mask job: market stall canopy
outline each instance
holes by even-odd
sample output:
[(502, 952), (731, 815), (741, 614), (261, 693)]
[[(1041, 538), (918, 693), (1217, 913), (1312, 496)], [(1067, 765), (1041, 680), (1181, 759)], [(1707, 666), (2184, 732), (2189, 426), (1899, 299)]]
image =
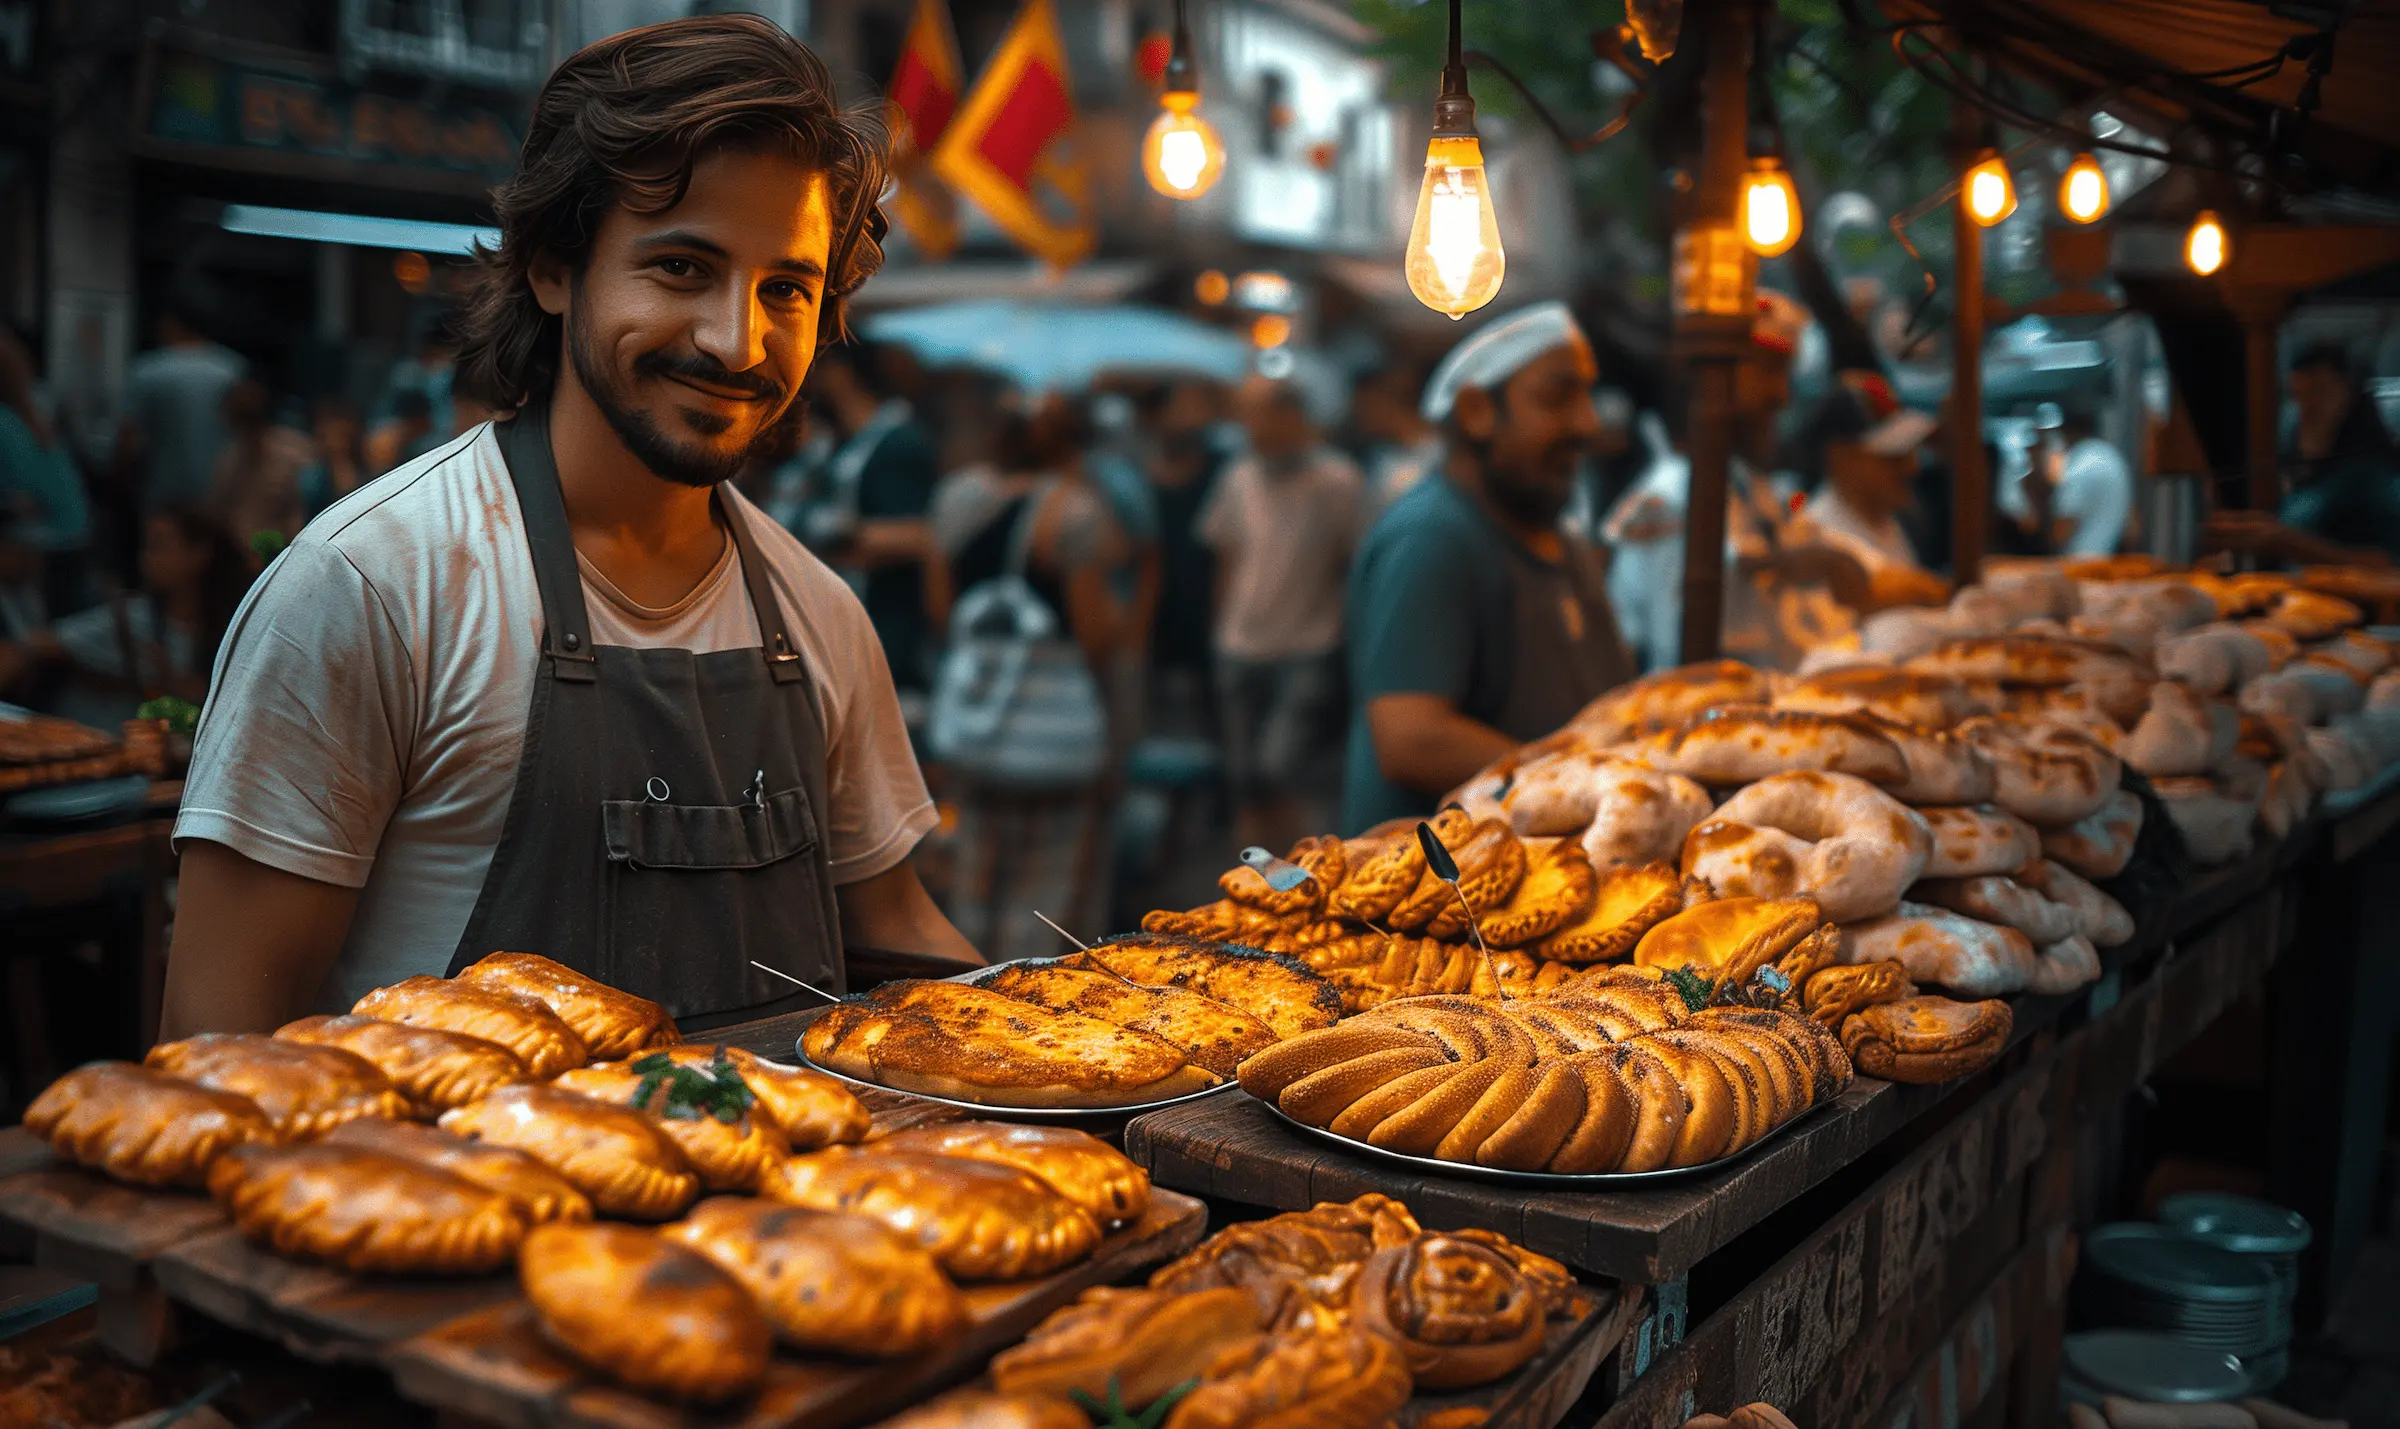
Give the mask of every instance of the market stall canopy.
[(957, 303), (875, 315), (863, 323), (867, 337), (906, 346), (929, 366), (964, 365), (995, 373), (1031, 391), (1076, 390), (1103, 374), (1190, 374), (1235, 382), (1248, 372), (1253, 350), (1244, 338), (1166, 311), (1130, 306), (1081, 306), (997, 301)]

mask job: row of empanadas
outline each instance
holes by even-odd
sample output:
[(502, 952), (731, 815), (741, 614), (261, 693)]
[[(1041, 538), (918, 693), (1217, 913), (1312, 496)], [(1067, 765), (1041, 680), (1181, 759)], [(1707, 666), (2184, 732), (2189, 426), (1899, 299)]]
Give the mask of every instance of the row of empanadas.
[(1012, 1280), (1042, 1276), (1085, 1258), (1101, 1240), (1101, 1227), (1092, 1214), (1032, 1175), (1008, 1165), (921, 1152), (835, 1147), (781, 1161), (761, 1190), (776, 1201), (818, 1210), (854, 1212), (878, 1220), (926, 1251), (954, 1277), (963, 1280)]
[(246, 1097), (268, 1116), (280, 1141), (310, 1140), (359, 1117), (392, 1118), (408, 1114), (414, 1108), (374, 1063), (342, 1049), (250, 1034), (205, 1034), (152, 1047), (143, 1064), (186, 1082)]
[(210, 1165), (207, 1188), (245, 1235), (287, 1255), (330, 1263), (352, 1271), (410, 1274), (475, 1274), (506, 1267), (528, 1230), (528, 1216), (517, 1199), (434, 1165), (353, 1145), (320, 1143), (294, 1146), (248, 1145), (227, 1150)]
[(639, 1220), (661, 1220), (678, 1214), (700, 1193), (701, 1179), (682, 1150), (655, 1119), (636, 1110), (545, 1084), (506, 1086), (485, 1099), (447, 1112), (439, 1123), (444, 1132), (522, 1151), (542, 1162), (581, 1191), (601, 1214)]
[(247, 1096), (201, 1087), (140, 1065), (102, 1060), (75, 1069), (50, 1084), (25, 1111), (24, 1124), (63, 1157), (122, 1181), (149, 1186), (204, 1187), (209, 1166), (220, 1154), (243, 1144), (273, 1144), (280, 1139), (270, 1118)]

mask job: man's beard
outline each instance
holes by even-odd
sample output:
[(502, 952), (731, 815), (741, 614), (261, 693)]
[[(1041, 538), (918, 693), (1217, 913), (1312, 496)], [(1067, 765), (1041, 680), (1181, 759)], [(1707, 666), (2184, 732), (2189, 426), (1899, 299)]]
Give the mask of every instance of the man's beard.
[[(806, 417), (806, 402), (796, 396), (744, 446), (732, 452), (693, 447), (676, 438), (648, 413), (639, 409), (616, 380), (615, 372), (594, 345), (579, 301), (569, 313), (566, 344), (580, 383), (628, 450), (659, 478), (698, 488), (708, 488), (735, 478), (755, 462), (773, 460), (798, 446), (794, 438)], [(733, 372), (702, 353), (681, 359), (652, 351), (633, 360), (636, 375), (661, 379), (679, 374), (723, 388), (756, 393), (763, 402), (781, 398), (784, 389), (766, 377)], [(709, 436), (729, 428), (730, 418), (685, 408), (680, 419)]]
[[(1537, 466), (1530, 468), (1507, 467), (1495, 461), (1493, 442), (1468, 440), (1464, 443), (1475, 457), (1483, 476), (1482, 486), (1486, 499), (1506, 518), (1527, 528), (1544, 528), (1556, 523), (1571, 499), (1573, 490), (1572, 466), (1566, 479), (1553, 481)], [(1580, 450), (1580, 444), (1564, 443), (1557, 451), (1544, 452), (1539, 460)]]

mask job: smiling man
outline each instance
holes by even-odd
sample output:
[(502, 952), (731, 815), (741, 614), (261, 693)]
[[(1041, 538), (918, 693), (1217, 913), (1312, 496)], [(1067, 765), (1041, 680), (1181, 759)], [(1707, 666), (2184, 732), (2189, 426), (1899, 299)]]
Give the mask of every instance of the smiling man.
[(518, 174), (495, 194), (502, 243), (482, 256), (459, 366), (461, 385), (506, 415), (365, 486), (315, 520), (259, 581), (224, 642), (176, 830), (184, 861), (163, 1034), (266, 1029), (412, 974), (444, 974), (497, 949), (538, 952), (665, 1005), (691, 1028), (752, 1018), (810, 999), (752, 961), (838, 992), (844, 944), (976, 960), (918, 883), (906, 856), (935, 821), (872, 625), (844, 583), (736, 492), (729, 480), (802, 414), (796, 398), (820, 340), (840, 334), (842, 301), (878, 266), (884, 138), (870, 117), (843, 109), (819, 59), (768, 22), (730, 15), (646, 27), (590, 47), (563, 63), (538, 96)]
[(1563, 303), (1536, 304), (1483, 328), (1448, 354), (1426, 385), (1421, 412), (1444, 429), (1449, 448), (1441, 479), (1421, 481), (1393, 504), (1371, 531), (1350, 574), (1348, 605), (1354, 709), (1345, 786), (1344, 825), (1355, 832), (1390, 819), (1430, 814), (1438, 798), (1515, 745), (1552, 732), (1589, 701), (1635, 673), (1606, 594), (1606, 570), (1598, 550), (1559, 525), (1582, 459), (1602, 433), (1592, 393), (1598, 374), (1590, 344)]

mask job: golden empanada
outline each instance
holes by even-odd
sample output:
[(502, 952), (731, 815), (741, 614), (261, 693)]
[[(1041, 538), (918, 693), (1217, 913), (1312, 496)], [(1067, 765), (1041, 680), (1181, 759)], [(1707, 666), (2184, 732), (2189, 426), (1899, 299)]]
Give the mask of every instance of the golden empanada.
[(470, 1140), (412, 1122), (365, 1119), (346, 1124), (323, 1138), (323, 1145), (347, 1147), (396, 1157), (448, 1172), (508, 1198), (518, 1205), (530, 1225), (556, 1220), (587, 1221), (594, 1215), (589, 1199), (565, 1178), (529, 1154), (512, 1148)]
[(582, 1362), (634, 1388), (702, 1402), (722, 1402), (750, 1391), (765, 1374), (772, 1347), (772, 1329), (747, 1290), (708, 1259), (643, 1228), (598, 1223), (539, 1226), (527, 1236), (519, 1254), (520, 1281), (549, 1338)]
[[(724, 1051), (757, 1100), (755, 1106), (777, 1124), (793, 1151), (809, 1151), (828, 1144), (859, 1142), (868, 1135), (872, 1114), (845, 1085), (821, 1073), (773, 1061), (736, 1047), (724, 1047)], [(719, 1048), (708, 1044), (683, 1043), (660, 1050), (676, 1064), (703, 1070), (714, 1065)]]
[[(643, 1113), (681, 1149), (709, 1191), (752, 1191), (769, 1164), (792, 1154), (779, 1128), (765, 1116), (750, 1111), (751, 1093), (728, 1062), (721, 1073), (666, 1062), (655, 1080), (626, 1062), (603, 1063), (572, 1070), (555, 1079), (553, 1086)], [(738, 1091), (731, 1099), (713, 1103), (706, 1098), (724, 1096), (713, 1076), (729, 1077)], [(648, 1082), (648, 1099), (636, 1101)], [(729, 1121), (717, 1107), (733, 1114)]]
[(543, 1002), (507, 990), (428, 976), (416, 976), (366, 994), (352, 1009), (352, 1013), (414, 1026), (436, 1028), (498, 1043), (516, 1055), (534, 1077), (545, 1079), (590, 1060), (589, 1050), (580, 1035)]
[(874, 1357), (914, 1354), (950, 1339), (966, 1324), (967, 1302), (929, 1253), (878, 1221), (864, 1216), (807, 1209), (744, 1197), (721, 1196), (702, 1201), (686, 1219), (664, 1228), (663, 1235), (708, 1257), (748, 1289), (783, 1338), (797, 1347)]
[(1028, 1174), (1092, 1214), (1105, 1226), (1135, 1220), (1148, 1208), (1150, 1177), (1122, 1153), (1088, 1133), (1066, 1128), (1014, 1125), (989, 1122), (959, 1122), (906, 1129), (869, 1144), (873, 1153), (900, 1151), (956, 1157), (1013, 1167)]
[(25, 1111), (24, 1125), (61, 1155), (120, 1180), (144, 1185), (204, 1187), (209, 1163), (232, 1146), (277, 1139), (271, 1120), (247, 1097), (194, 1085), (132, 1063), (104, 1061), (87, 1064), (55, 1080)]
[(515, 1053), (493, 1041), (428, 1026), (412, 1026), (376, 1018), (345, 1014), (303, 1018), (279, 1028), (273, 1036), (281, 1041), (340, 1048), (374, 1063), (426, 1119), (489, 1094), (503, 1085), (529, 1080), (532, 1075)]
[(698, 1193), (701, 1180), (675, 1142), (642, 1113), (546, 1085), (516, 1085), (442, 1116), (439, 1126), (446, 1132), (525, 1151), (585, 1192), (599, 1213), (635, 1219), (658, 1220), (677, 1215)]
[(393, 1118), (407, 1116), (413, 1107), (372, 1062), (342, 1049), (279, 1040), (257, 1034), (204, 1034), (152, 1047), (144, 1065), (194, 1084), (247, 1097), (274, 1122), (279, 1141), (310, 1140), (347, 1121), (363, 1117)]
[(457, 981), (527, 996), (548, 1006), (583, 1038), (593, 1059), (622, 1059), (640, 1051), (677, 1043), (681, 1037), (667, 1011), (655, 1003), (611, 987), (548, 958), (532, 953), (495, 952), (458, 973)]
[(983, 1162), (906, 1152), (876, 1153), (856, 1148), (836, 1147), (788, 1159), (768, 1175), (760, 1189), (775, 1200), (816, 1209), (853, 1211), (877, 1219), (927, 1250), (954, 1277), (963, 1280), (1014, 1280), (1046, 1275), (1087, 1256), (1102, 1237), (1098, 1223), (1088, 1212), (1022, 1171)]
[(478, 1274), (505, 1267), (527, 1230), (525, 1214), (513, 1200), (444, 1170), (354, 1147), (318, 1144), (286, 1147), (248, 1146), (226, 1152), (209, 1168), (208, 1189), (245, 1235), (283, 1254), (327, 1262), (352, 1271), (409, 1274)]

